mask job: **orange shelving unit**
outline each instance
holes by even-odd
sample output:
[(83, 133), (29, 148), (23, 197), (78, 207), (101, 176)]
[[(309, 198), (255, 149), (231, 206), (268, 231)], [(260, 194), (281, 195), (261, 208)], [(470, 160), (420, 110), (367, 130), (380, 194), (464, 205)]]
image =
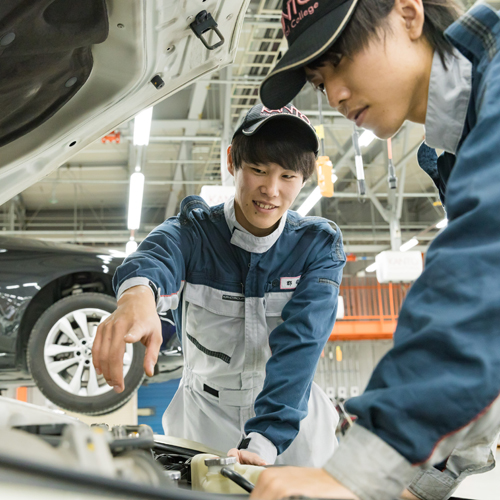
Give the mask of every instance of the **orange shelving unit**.
[(337, 320), (330, 337), (330, 341), (372, 340), (391, 339), (396, 327), (398, 315), (404, 299), (410, 287), (408, 283), (386, 284), (379, 284), (375, 278), (345, 278), (340, 288), (340, 294), (344, 300), (344, 318)]

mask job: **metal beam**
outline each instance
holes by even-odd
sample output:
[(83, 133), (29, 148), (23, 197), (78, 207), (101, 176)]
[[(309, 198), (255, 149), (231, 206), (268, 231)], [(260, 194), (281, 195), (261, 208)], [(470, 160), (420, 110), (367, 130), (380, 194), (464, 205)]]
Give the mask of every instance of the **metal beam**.
[[(343, 239), (345, 242), (354, 241), (365, 241), (369, 242), (384, 241), (391, 241), (391, 235), (389, 231), (381, 232), (381, 231), (374, 233), (368, 231), (360, 232), (349, 232), (343, 231)], [(417, 238), (423, 241), (429, 241), (433, 240), (437, 233), (433, 232), (431, 233), (429, 232)], [(408, 231), (402, 235), (409, 239), (415, 235), (415, 231)]]
[[(425, 192), (421, 192), (419, 193), (404, 193), (402, 198), (426, 198), (433, 197), (437, 198), (439, 197), (438, 193), (430, 192), (429, 193)], [(358, 193), (350, 192), (334, 192), (332, 199), (333, 198), (339, 198), (356, 199), (360, 198)], [(389, 197), (389, 193), (374, 193), (374, 197), (384, 199)]]
[[(419, 147), (420, 147), (421, 141), (420, 141), (412, 147), (394, 166), (397, 174), (402, 167), (414, 154)], [(374, 191), (377, 191), (387, 180), (387, 176), (385, 175), (379, 178), (379, 180), (370, 188)]]
[[(202, 113), (208, 92), (208, 85), (205, 83), (198, 82), (193, 85), (193, 90), (187, 120), (193, 120), (199, 119)], [(175, 215), (177, 207), (180, 201), (181, 189), (182, 184), (176, 184), (170, 193), (165, 212), (165, 218)], [(173, 181), (182, 181), (182, 170), (183, 160), (192, 160), (188, 156), (188, 148), (191, 149), (193, 142), (182, 142), (178, 156), (178, 162), (174, 174)], [(185, 136), (192, 136), (196, 133), (197, 125), (193, 124), (189, 124), (184, 128)]]
[[(221, 103), (220, 101), (221, 109), (220, 117), (223, 117), (223, 123), (222, 138), (220, 150), (221, 178), (221, 182), (223, 186), (230, 186), (234, 185), (234, 180), (227, 169), (227, 149), (231, 141), (231, 137), (233, 132), (232, 128), (231, 111), (231, 98), (232, 90), (229, 84), (223, 88)], [(231, 65), (221, 70), (221, 77), (231, 82), (232, 78), (232, 70)]]
[[(76, 184), (74, 185), (83, 184), (95, 184), (110, 185), (129, 184), (129, 179), (115, 180), (80, 179), (46, 179), (39, 181), (39, 183)], [(155, 180), (146, 178), (145, 183), (147, 185), (189, 185), (212, 184), (219, 184), (215, 181), (193, 180)]]
[[(401, 173), (398, 182), (399, 182), (398, 197), (396, 209), (396, 215), (399, 221), (401, 219), (403, 207), (403, 202), (405, 186), (406, 178), (407, 161), (402, 163), (401, 169)], [(406, 129), (404, 133), (403, 146), (403, 157), (405, 157), (408, 150), (408, 144), (409, 138), (410, 126), (411, 125), (407, 124)]]
[[(57, 242), (92, 243), (123, 243), (128, 241), (130, 237), (130, 231), (126, 230), (110, 230), (103, 231), (81, 230), (75, 230), (36, 231), (25, 230), (27, 231), (2, 231), (2, 236), (11, 236), (23, 238), (31, 238)], [(147, 236), (147, 232), (136, 234), (137, 240), (141, 240)]]
[[(147, 164), (177, 164), (179, 160), (149, 160), (148, 159)], [(183, 160), (183, 164), (202, 164), (204, 165), (208, 163), (212, 163), (208, 160)]]
[[(57, 242), (84, 243), (111, 244), (122, 245), (128, 241), (131, 233), (127, 230), (79, 230), (40, 230), (2, 231), (2, 236), (12, 236), (22, 238), (29, 238)], [(344, 246), (347, 253), (378, 253), (389, 248), (389, 244), (379, 244), (375, 243), (369, 244), (350, 244), (347, 242)], [(146, 230), (135, 234), (137, 240), (140, 241), (147, 236)], [(421, 245), (416, 248), (424, 252), (427, 248), (427, 245)], [(353, 241), (362, 241), (354, 238)], [(432, 236), (425, 239), (432, 239)]]
[[(158, 135), (155, 136), (150, 136), (149, 142), (152, 143), (178, 142), (194, 142), (192, 141), (201, 142), (210, 142), (214, 141), (217, 142), (222, 140), (219, 136), (184, 135), (182, 136)], [(125, 139), (132, 141), (133, 137), (131, 136), (125, 136)], [(190, 133), (193, 134), (193, 132)]]
[[(214, 119), (201, 119), (197, 117), (193, 119), (179, 119), (165, 120), (157, 119), (152, 121), (151, 132), (154, 133), (160, 130), (178, 130), (190, 127), (203, 130), (206, 129), (220, 129), (222, 121)], [(209, 83), (206, 79), (205, 84)]]

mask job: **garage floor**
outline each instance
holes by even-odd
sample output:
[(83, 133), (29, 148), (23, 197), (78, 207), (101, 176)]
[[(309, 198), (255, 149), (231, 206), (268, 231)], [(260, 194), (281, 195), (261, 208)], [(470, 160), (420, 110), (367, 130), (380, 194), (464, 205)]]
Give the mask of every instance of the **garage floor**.
[(496, 454), (497, 466), (492, 471), (467, 478), (453, 495), (456, 497), (471, 500), (498, 500), (500, 497), (500, 466), (499, 462), (500, 458), (500, 449), (498, 449)]

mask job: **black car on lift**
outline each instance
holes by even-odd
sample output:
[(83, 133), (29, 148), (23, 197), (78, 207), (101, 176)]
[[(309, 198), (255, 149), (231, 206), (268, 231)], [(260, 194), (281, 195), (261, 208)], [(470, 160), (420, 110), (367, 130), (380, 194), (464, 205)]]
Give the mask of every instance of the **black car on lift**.
[[(65, 245), (18, 238), (0, 237), (0, 386), (32, 378), (43, 394), (54, 403), (67, 410), (94, 415), (107, 413), (124, 405), (143, 381), (143, 347), (141, 343), (127, 345), (124, 362), (125, 391), (118, 395), (106, 383), (103, 377), (97, 375), (92, 364), (91, 349), (97, 325), (117, 307), (112, 286), (112, 275), (124, 258), (114, 256), (106, 250), (72, 245)], [(156, 371), (161, 371), (158, 381), (181, 375), (182, 359), (180, 349), (176, 343), (175, 329), (166, 318), (162, 318), (164, 344)]]

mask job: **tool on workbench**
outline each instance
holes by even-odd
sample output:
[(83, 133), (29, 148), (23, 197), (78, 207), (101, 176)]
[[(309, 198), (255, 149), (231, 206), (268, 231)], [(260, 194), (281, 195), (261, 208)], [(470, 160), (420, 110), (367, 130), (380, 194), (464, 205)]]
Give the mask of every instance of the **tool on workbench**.
[(360, 147), (359, 142), (359, 133), (354, 125), (352, 138), (355, 155), (355, 159), (356, 173), (358, 188), (358, 194), (363, 197), (366, 193), (366, 187), (362, 156)]

